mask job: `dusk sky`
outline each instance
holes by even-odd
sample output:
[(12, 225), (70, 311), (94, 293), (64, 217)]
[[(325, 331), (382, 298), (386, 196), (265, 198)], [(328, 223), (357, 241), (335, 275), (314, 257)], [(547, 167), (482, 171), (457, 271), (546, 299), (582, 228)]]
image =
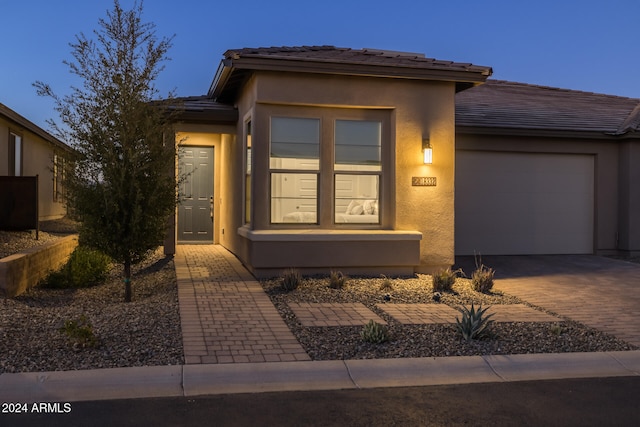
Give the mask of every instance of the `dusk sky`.
[[(263, 1), (145, 0), (143, 21), (156, 23), (157, 36), (175, 36), (168, 63), (157, 84), (163, 96), (174, 88), (178, 96), (206, 94), (224, 50), (233, 48), (271, 46), (326, 45), (354, 48), (373, 48), (424, 53), (428, 57), (494, 67), (493, 78), (535, 84), (640, 98), (640, 0), (576, 1), (563, 0), (523, 2), (510, 0), (370, 1), (354, 0), (293, 1), (279, 0)], [(90, 36), (107, 10), (113, 7), (113, 0), (25, 0), (21, 1), (3, 1), (0, 30), (3, 58), (0, 62), (0, 102), (47, 130), (46, 118), (57, 119), (51, 99), (38, 97), (31, 83), (39, 80), (49, 83), (60, 96), (66, 94), (74, 81), (63, 61), (72, 59), (69, 45), (81, 31)], [(134, 0), (121, 0), (122, 7), (129, 10)]]

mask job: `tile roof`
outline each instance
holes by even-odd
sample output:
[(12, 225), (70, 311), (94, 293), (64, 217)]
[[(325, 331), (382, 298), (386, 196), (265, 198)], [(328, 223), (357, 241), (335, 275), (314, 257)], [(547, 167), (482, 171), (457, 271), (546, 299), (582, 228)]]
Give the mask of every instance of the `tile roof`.
[(229, 105), (217, 102), (206, 95), (196, 96), (176, 98), (170, 102), (172, 106), (179, 109), (179, 119), (192, 123), (216, 123), (235, 124), (238, 119), (238, 113), (237, 109)]
[(395, 66), (428, 69), (438, 69), (479, 72), (487, 76), (491, 74), (491, 67), (478, 66), (468, 63), (462, 63), (426, 58), (424, 54), (373, 49), (360, 49), (342, 48), (325, 45), (323, 46), (279, 47), (245, 48), (227, 50), (224, 54), (225, 58), (239, 59), (243, 57), (247, 58), (251, 57), (272, 58), (318, 62), (353, 64), (389, 65)]
[(590, 132), (600, 134), (619, 135), (640, 132), (640, 99), (615, 96), (496, 80), (489, 80), (484, 84), (456, 94), (456, 127), (491, 128), (549, 131)]
[(272, 47), (235, 49), (227, 50), (209, 91), (209, 95), (223, 102), (233, 100), (239, 88), (251, 72), (258, 70), (264, 70), (368, 76), (439, 80), (456, 82), (456, 90), (462, 90), (485, 81), (492, 73), (491, 67), (426, 58), (423, 54), (380, 50), (376, 49), (354, 49), (329, 46), (303, 46), (299, 47)]

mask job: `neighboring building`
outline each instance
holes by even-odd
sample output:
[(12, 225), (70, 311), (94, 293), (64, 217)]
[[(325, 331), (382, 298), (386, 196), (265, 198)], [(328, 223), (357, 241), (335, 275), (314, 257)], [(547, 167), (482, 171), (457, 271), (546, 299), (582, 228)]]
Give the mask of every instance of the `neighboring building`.
[(312, 47), (240, 49), (226, 51), (207, 96), (183, 98), (183, 114), (177, 126), (176, 141), (180, 146), (177, 170), (191, 174), (181, 185), (182, 199), (164, 248), (171, 254), (179, 243), (221, 244), (233, 252), (257, 277), (276, 275), (289, 266), (311, 273), (338, 269), (349, 274), (407, 274), (432, 271), (455, 264), (455, 254), (597, 253), (607, 251), (640, 251), (640, 172), (635, 165), (640, 159), (640, 100), (494, 81), (483, 84), (493, 71), (488, 67), (429, 59), (422, 54), (318, 46)]
[(64, 164), (72, 149), (68, 146), (19, 114), (0, 103), (0, 176), (38, 176), (38, 190), (39, 220), (57, 219), (65, 215), (66, 211), (64, 200), (65, 195), (64, 184)]
[(625, 252), (640, 252), (640, 99), (636, 99), (501, 81), (489, 81), (483, 85), (456, 95), (456, 255), (470, 255), (474, 253), (510, 255), (525, 254), (581, 254)]

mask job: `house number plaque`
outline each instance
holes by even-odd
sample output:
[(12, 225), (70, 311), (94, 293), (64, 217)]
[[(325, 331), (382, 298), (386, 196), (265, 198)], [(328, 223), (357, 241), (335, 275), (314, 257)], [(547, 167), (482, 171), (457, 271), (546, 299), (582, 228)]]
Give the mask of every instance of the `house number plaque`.
[(412, 186), (436, 186), (436, 177), (412, 177)]

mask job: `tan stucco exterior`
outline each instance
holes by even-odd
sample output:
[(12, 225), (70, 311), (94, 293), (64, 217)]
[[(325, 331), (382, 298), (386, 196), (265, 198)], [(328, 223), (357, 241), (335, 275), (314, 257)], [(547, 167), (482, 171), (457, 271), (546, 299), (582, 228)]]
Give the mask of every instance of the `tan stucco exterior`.
[[(417, 271), (430, 271), (454, 264), (453, 234), (454, 230), (453, 198), (454, 130), (454, 83), (418, 80), (268, 72), (255, 72), (243, 86), (236, 103), (239, 118), (235, 134), (207, 125), (179, 125), (176, 139), (188, 145), (212, 145), (215, 151), (215, 202), (214, 241), (230, 249), (258, 276), (278, 275), (285, 267), (296, 267), (307, 273), (338, 269), (353, 274), (411, 274)], [(289, 225), (271, 224), (269, 218), (269, 122), (271, 115), (356, 118), (375, 117), (383, 122), (383, 171), (381, 179), (381, 224), (362, 226), (332, 224), (330, 210), (318, 211), (326, 217), (317, 225)], [(249, 119), (252, 123), (252, 163), (251, 220), (248, 225), (244, 220), (244, 127)], [(435, 160), (432, 165), (422, 164), (422, 141), (428, 137), (433, 147)], [(412, 187), (412, 177), (436, 177), (438, 185), (430, 187)], [(332, 193), (320, 194), (319, 204), (331, 203)], [(320, 179), (328, 179), (330, 187), (332, 177), (327, 174)]]
[(0, 115), (0, 176), (9, 176), (9, 142), (10, 132), (22, 137), (22, 176), (33, 176), (38, 175), (38, 189), (39, 217), (40, 221), (60, 218), (66, 214), (66, 208), (61, 197), (54, 198), (53, 169), (53, 162), (54, 154), (64, 156), (68, 153), (30, 130), (28, 127)]

